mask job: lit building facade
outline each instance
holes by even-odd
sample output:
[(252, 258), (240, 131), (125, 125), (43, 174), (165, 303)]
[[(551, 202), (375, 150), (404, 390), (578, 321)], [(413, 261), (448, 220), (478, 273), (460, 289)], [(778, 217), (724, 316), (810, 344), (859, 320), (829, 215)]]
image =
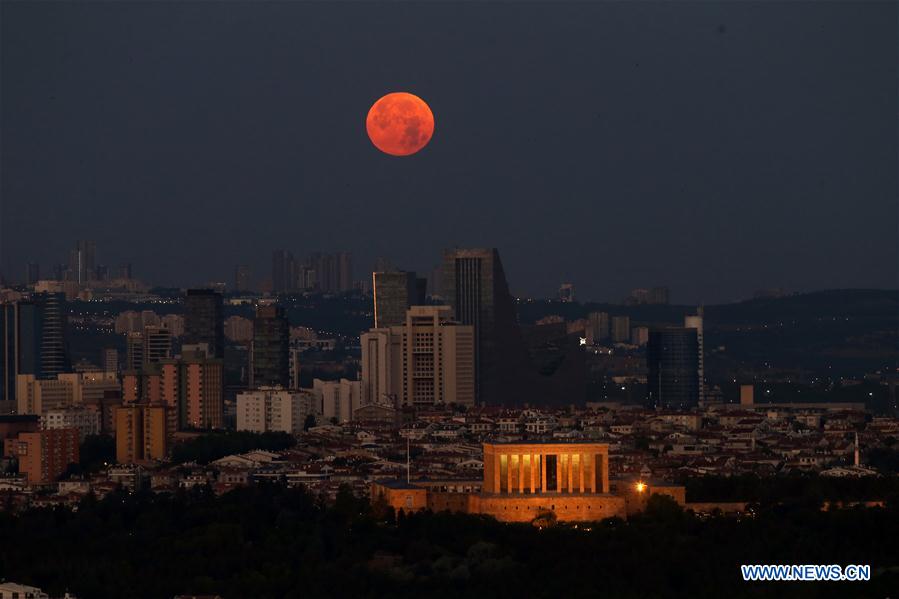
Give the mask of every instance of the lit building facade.
[(385, 502), (396, 510), (415, 511), (421, 509), (454, 511), (491, 516), (503, 522), (534, 522), (545, 521), (589, 522), (613, 517), (626, 518), (628, 514), (642, 510), (649, 495), (656, 492), (670, 495), (683, 506), (685, 499), (683, 487), (640, 481), (609, 483), (609, 447), (602, 443), (484, 443), (484, 469), (482, 481), (377, 481), (372, 484), (372, 500)]
[(362, 400), (364, 404), (382, 404), (394, 406), (428, 406), (444, 404), (475, 405), (474, 326), (460, 325), (452, 320), (452, 309), (446, 306), (413, 306), (407, 310), (403, 326), (370, 330), (361, 336), (362, 356)]

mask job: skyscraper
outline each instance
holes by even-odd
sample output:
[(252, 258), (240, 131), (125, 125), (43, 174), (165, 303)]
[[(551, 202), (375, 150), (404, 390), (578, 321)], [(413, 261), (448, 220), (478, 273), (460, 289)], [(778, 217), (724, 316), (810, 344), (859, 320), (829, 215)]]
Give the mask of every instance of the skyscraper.
[(293, 289), (295, 276), (295, 261), (293, 255), (288, 251), (281, 249), (273, 251), (272, 258), (272, 289), (273, 293), (281, 293), (289, 291)]
[(630, 329), (630, 321), (629, 316), (616, 316), (612, 318), (611, 327), (611, 336), (613, 341), (617, 343), (629, 343), (631, 334)]
[(605, 312), (591, 312), (588, 316), (587, 338), (587, 342), (591, 344), (595, 344), (609, 338), (610, 332), (610, 323), (609, 314)]
[(452, 321), (452, 309), (447, 306), (413, 306), (407, 311), (404, 325), (373, 329), (361, 336), (362, 356), (362, 404), (388, 404), (393, 407), (406, 406), (429, 406), (447, 404), (474, 405), (474, 330), (472, 325), (460, 325)]
[(181, 394), (179, 400), (181, 427), (206, 429), (223, 427), (224, 360), (214, 357), (206, 344), (183, 345), (180, 366)]
[(143, 365), (154, 364), (172, 357), (172, 336), (171, 331), (163, 327), (151, 326), (144, 327), (143, 338)]
[(695, 329), (697, 334), (698, 352), (698, 359), (697, 372), (699, 388), (698, 398), (701, 403), (704, 399), (704, 355), (703, 332), (703, 307), (699, 306), (696, 315), (689, 315), (685, 316), (685, 328), (691, 329)]
[(0, 303), (0, 414), (6, 414), (15, 411), (16, 401), (16, 376), (19, 372), (20, 348), (19, 335), (20, 333), (18, 303)]
[(647, 346), (647, 404), (653, 408), (664, 408), (683, 409), (697, 406), (699, 399), (699, 381), (698, 376), (699, 356), (697, 330), (693, 328), (673, 328), (651, 329)]
[[(39, 340), (39, 347), (40, 365), (37, 374), (38, 378), (54, 378), (59, 374), (69, 372), (69, 360), (66, 338), (66, 325), (67, 321), (65, 297), (63, 293), (37, 293), (31, 297), (37, 310), (35, 323), (37, 328), (35, 338)], [(22, 334), (30, 334), (26, 329)]]
[(290, 382), (289, 377), (289, 328), (288, 321), (283, 309), (279, 306), (273, 305), (257, 306), (253, 327), (253, 340), (251, 348), (250, 388), (279, 385), (284, 388), (288, 388)]
[(144, 347), (143, 332), (134, 331), (126, 333), (126, 359), (124, 371), (140, 371), (143, 369), (144, 357)]
[(224, 358), (224, 331), (223, 300), (221, 294), (209, 289), (189, 289), (185, 298), (184, 344), (196, 344), (203, 343), (208, 344), (212, 357), (219, 358)]
[(510, 293), (498, 252), (495, 248), (483, 249), (459, 249), (445, 250), (443, 258), (443, 290), (446, 301), (453, 308), (455, 321), (474, 327), (475, 345), (475, 386), (477, 402), (495, 404), (504, 401), (532, 401), (533, 386), (529, 385), (525, 375), (529, 374), (528, 358), (517, 322), (513, 298)]
[(351, 291), (353, 287), (352, 257), (350, 252), (339, 252), (332, 254), (316, 252), (310, 254), (306, 264), (315, 271), (316, 289), (322, 293), (340, 293)]
[(69, 261), (69, 269), (72, 274), (73, 280), (82, 284), (94, 279), (95, 274), (96, 246), (95, 242), (86, 240), (79, 240), (70, 254)]
[(235, 269), (235, 275), (234, 290), (238, 292), (243, 292), (251, 290), (251, 271), (249, 265), (244, 264), (242, 265), (238, 265)]
[(425, 298), (419, 296), (417, 280), (414, 272), (394, 271), (396, 272), (372, 272), (372, 284), (374, 304), (374, 328), (381, 328), (401, 325), (405, 323), (406, 313), (410, 306), (421, 304)]

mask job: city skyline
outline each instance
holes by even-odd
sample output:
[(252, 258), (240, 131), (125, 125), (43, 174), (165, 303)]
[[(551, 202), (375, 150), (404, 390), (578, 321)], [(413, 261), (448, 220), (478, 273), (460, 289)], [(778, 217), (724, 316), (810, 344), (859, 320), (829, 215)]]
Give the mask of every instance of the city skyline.
[[(359, 271), (383, 255), (407, 271), (429, 272), (444, 247), (498, 247), (516, 295), (549, 297), (562, 282), (574, 282), (582, 298), (610, 300), (647, 285), (668, 285), (677, 303), (722, 302), (746, 297), (756, 289), (895, 288), (899, 261), (895, 238), (897, 172), (896, 116), (895, 5), (793, 4), (749, 10), (738, 3), (660, 6), (592, 4), (530, 5), (511, 12), (500, 4), (361, 4), (349, 14), (324, 3), (233, 5), (226, 14), (207, 4), (176, 8), (151, 3), (129, 12), (104, 4), (6, 4), (3, 9), (2, 178), (0, 185), (0, 267), (9, 279), (24, 278), (27, 262), (64, 263), (75, 239), (95, 240), (99, 263), (132, 262), (137, 276), (155, 284), (192, 287), (212, 279), (230, 282), (239, 263), (265, 273), (271, 249), (352, 251)], [(396, 88), (419, 93), (433, 108), (437, 126), (427, 149), (397, 160), (375, 151), (365, 133), (364, 115), (375, 99)], [(318, 68), (321, 47), (328, 48), (329, 69)], [(534, 43), (533, 22), (539, 22), (540, 43)]]

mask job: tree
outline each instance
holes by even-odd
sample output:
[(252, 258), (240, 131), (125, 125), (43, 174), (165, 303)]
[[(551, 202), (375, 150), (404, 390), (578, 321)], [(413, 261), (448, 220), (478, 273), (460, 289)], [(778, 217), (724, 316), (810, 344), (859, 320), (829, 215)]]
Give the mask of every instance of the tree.
[(315, 415), (310, 413), (306, 416), (303, 427), (303, 430), (306, 431), (316, 426), (316, 420)]

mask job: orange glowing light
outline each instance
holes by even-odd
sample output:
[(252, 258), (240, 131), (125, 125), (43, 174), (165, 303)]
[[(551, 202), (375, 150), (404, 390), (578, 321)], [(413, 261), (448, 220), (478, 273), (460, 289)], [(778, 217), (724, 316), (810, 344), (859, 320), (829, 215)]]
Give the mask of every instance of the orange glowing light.
[(646, 484), (643, 483), (643, 482), (639, 482), (636, 484), (636, 488), (637, 492), (642, 493), (644, 492), (646, 488)]
[(369, 137), (374, 145), (383, 152), (395, 156), (408, 156), (416, 153), (429, 143), (434, 131), (434, 116), (427, 103), (417, 96), (404, 92), (394, 92), (383, 96), (374, 103), (368, 113), (366, 120), (366, 129)]

